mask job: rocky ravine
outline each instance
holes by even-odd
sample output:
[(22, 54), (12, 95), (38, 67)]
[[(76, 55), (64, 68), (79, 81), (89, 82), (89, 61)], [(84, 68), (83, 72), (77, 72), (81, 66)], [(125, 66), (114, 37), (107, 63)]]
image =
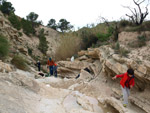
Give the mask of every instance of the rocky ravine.
[[(136, 61), (140, 58), (141, 58), (145, 57), (144, 50), (149, 50), (149, 46), (147, 46), (140, 48), (136, 49), (130, 48), (130, 53), (128, 57), (120, 57), (120, 55), (115, 53), (115, 51), (108, 45), (109, 46), (104, 46), (99, 48), (93, 49), (89, 49), (86, 51), (82, 51), (78, 53), (80, 57), (73, 62), (63, 61), (59, 62), (58, 64), (60, 65), (59, 72), (60, 72), (62, 77), (72, 78), (76, 76), (78, 72), (81, 75), (79, 79), (83, 80), (84, 82), (79, 85), (77, 83), (73, 89), (81, 92), (87, 94), (85, 95), (93, 96), (98, 99), (100, 103), (107, 104), (112, 106), (120, 112), (139, 113), (145, 112), (149, 113), (150, 111), (150, 99), (149, 95), (150, 89), (149, 85), (150, 81), (149, 80), (150, 61), (146, 59), (148, 58), (140, 59), (140, 63)], [(119, 85), (119, 80), (113, 81), (111, 79), (114, 75), (119, 74), (126, 72), (129, 67), (133, 68), (135, 71), (135, 87), (131, 90), (130, 103), (129, 107), (125, 110), (122, 106), (122, 96), (121, 89)], [(91, 70), (91, 74), (83, 70), (86, 66), (87, 67)], [(147, 55), (148, 57), (148, 52)]]
[[(59, 78), (47, 77), (49, 78), (41, 78), (34, 69), (31, 68), (31, 72), (26, 72), (17, 70), (12, 66), (8, 64), (4, 63), (0, 61), (0, 113), (104, 113), (118, 113), (150, 113), (150, 96), (149, 98), (150, 89), (149, 85), (150, 81), (150, 59), (149, 55), (150, 47), (149, 40), (146, 46), (141, 48), (133, 49), (130, 48), (130, 54), (126, 57), (121, 57), (109, 46), (103, 46), (99, 48), (93, 49), (88, 49), (87, 51), (83, 51), (79, 52), (79, 56), (74, 62), (66, 61), (62, 61), (58, 62), (58, 66)], [(22, 36), (19, 36), (19, 32), (11, 26), (10, 22), (5, 18), (0, 11), (0, 33), (7, 37), (11, 44), (12, 52), (16, 53), (17, 52), (22, 53), (26, 57), (33, 63), (31, 58), (28, 55), (27, 48), (29, 47), (33, 49), (33, 54), (37, 56), (43, 56), (37, 48), (39, 42), (36, 38), (38, 37), (29, 37), (24, 34), (24, 32)], [(122, 105), (122, 97), (121, 90), (119, 84), (119, 80), (112, 81), (112, 76), (126, 72), (128, 67), (132, 67), (135, 71), (135, 87), (131, 90), (130, 103), (128, 108), (124, 108)], [(45, 28), (46, 37), (49, 44), (48, 54), (53, 54), (55, 50), (59, 43), (55, 43), (58, 41), (58, 33), (50, 29)], [(136, 33), (131, 33), (123, 32), (119, 34), (119, 41), (122, 46), (127, 48), (128, 41), (132, 41), (140, 34)], [(90, 73), (84, 70), (85, 66), (91, 71)], [(77, 79), (74, 78), (80, 73), (80, 77)], [(149, 31), (144, 34), (149, 36)], [(41, 25), (40, 28), (44, 28)]]
[[(67, 61), (62, 61), (58, 62), (58, 66), (59, 77), (57, 78), (49, 77), (45, 78), (41, 78), (33, 68), (31, 72), (25, 72), (18, 70), (16, 70), (11, 66), (2, 62), (0, 63), (1, 67), (0, 80), (0, 95), (1, 99), (0, 104), (0, 112), (3, 113), (106, 113), (110, 112), (115, 113), (149, 113), (150, 111), (149, 105), (150, 99), (149, 94), (150, 90), (149, 85), (149, 72), (150, 68), (149, 65), (149, 61), (145, 60), (142, 61), (142, 64), (138, 64), (131, 56), (135, 56), (135, 52), (131, 52), (129, 57), (121, 57), (117, 54), (115, 54), (114, 50), (109, 46), (104, 46), (99, 48), (93, 49), (89, 49), (85, 51), (78, 52), (80, 57), (73, 62)], [(122, 105), (122, 96), (121, 89), (119, 83), (119, 79), (115, 81), (111, 79), (115, 74), (119, 74), (125, 72), (129, 66), (135, 69), (135, 87), (131, 91), (130, 102), (128, 107), (124, 108)], [(84, 70), (86, 66), (90, 71), (90, 73)], [(80, 73), (80, 77), (77, 79), (74, 78)], [(137, 52), (138, 50), (132, 50)], [(140, 51), (142, 51), (142, 47)]]
[[(74, 79), (71, 80), (67, 79), (63, 79), (50, 77), (44, 78), (34, 79), (36, 72), (33, 68), (31, 73), (19, 70), (15, 70), (9, 65), (2, 62), (0, 64), (4, 65), (2, 69), (1, 67), (0, 78), (0, 100), (1, 98), (0, 105), (0, 113), (101, 113), (105, 112), (103, 108), (97, 103), (99, 103), (97, 99), (93, 97), (89, 96), (85, 96), (87, 95), (82, 93), (76, 90), (73, 90), (76, 85), (74, 84), (76, 83), (80, 84), (80, 82)], [(60, 84), (62, 87), (58, 88), (56, 84)], [(69, 84), (65, 84), (65, 86), (64, 87), (64, 83), (71, 83)], [(106, 110), (109, 111), (111, 110)]]

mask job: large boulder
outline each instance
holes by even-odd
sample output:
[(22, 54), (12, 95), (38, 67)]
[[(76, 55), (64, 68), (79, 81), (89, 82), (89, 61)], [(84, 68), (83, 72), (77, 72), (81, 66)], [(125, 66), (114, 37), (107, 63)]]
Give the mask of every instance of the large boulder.
[(98, 48), (94, 49), (88, 49), (88, 51), (86, 55), (90, 57), (91, 58), (95, 59), (99, 59), (100, 55), (99, 53), (100, 53)]
[(71, 69), (75, 70), (73, 69), (78, 70), (79, 70), (89, 66), (91, 63), (83, 61), (72, 61), (74, 62), (66, 61), (59, 61), (58, 64), (59, 66), (64, 67)]
[(85, 50), (83, 50), (79, 52), (78, 53), (79, 58), (81, 56), (83, 56), (87, 54), (87, 51)]

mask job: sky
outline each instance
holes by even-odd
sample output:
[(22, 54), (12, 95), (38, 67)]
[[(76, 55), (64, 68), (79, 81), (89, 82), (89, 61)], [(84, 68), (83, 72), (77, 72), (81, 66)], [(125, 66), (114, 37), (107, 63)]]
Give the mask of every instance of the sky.
[[(56, 23), (58, 23), (60, 19), (64, 18), (65, 19), (72, 25), (76, 27), (74, 28), (81, 28), (85, 26), (87, 26), (87, 24), (92, 24), (92, 23), (96, 24), (100, 22), (101, 22), (100, 16), (101, 17), (103, 17), (111, 21), (112, 20), (118, 20), (122, 18), (122, 19), (127, 17), (125, 15), (126, 13), (131, 14), (129, 10), (127, 8), (123, 8), (123, 6), (135, 6), (132, 0), (7, 0), (7, 1), (12, 3), (12, 4), (15, 9), (15, 14), (23, 18), (27, 18), (25, 17), (31, 12), (33, 12), (39, 15), (39, 16), (37, 20), (42, 20), (44, 25), (47, 25), (49, 20), (53, 18), (54, 19), (56, 20)], [(149, 14), (147, 18), (149, 18), (150, 17)]]

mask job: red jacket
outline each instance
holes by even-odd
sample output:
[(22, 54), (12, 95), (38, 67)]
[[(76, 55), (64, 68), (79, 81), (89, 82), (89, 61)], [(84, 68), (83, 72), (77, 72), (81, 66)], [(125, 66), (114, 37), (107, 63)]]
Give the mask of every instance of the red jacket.
[(130, 79), (129, 83), (129, 87), (130, 85), (134, 86), (135, 82), (134, 84), (134, 74), (133, 77), (129, 77), (127, 74), (127, 72), (125, 73), (120, 75), (116, 75), (117, 78), (122, 78), (120, 81), (120, 83), (124, 89), (125, 85), (125, 83), (127, 79)]
[(57, 66), (56, 62), (55, 64), (54, 62), (54, 66)]
[(47, 64), (49, 66), (53, 66), (54, 65), (54, 61), (53, 60), (49, 61), (48, 59)]

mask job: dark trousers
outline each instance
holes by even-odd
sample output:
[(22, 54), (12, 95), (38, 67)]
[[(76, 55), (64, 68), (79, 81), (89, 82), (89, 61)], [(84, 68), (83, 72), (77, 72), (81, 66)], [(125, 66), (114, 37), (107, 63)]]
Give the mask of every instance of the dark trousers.
[(38, 71), (40, 71), (40, 66), (38, 66)]
[(49, 66), (50, 75), (53, 75), (53, 66)]
[(57, 77), (57, 66), (54, 66), (54, 76)]

